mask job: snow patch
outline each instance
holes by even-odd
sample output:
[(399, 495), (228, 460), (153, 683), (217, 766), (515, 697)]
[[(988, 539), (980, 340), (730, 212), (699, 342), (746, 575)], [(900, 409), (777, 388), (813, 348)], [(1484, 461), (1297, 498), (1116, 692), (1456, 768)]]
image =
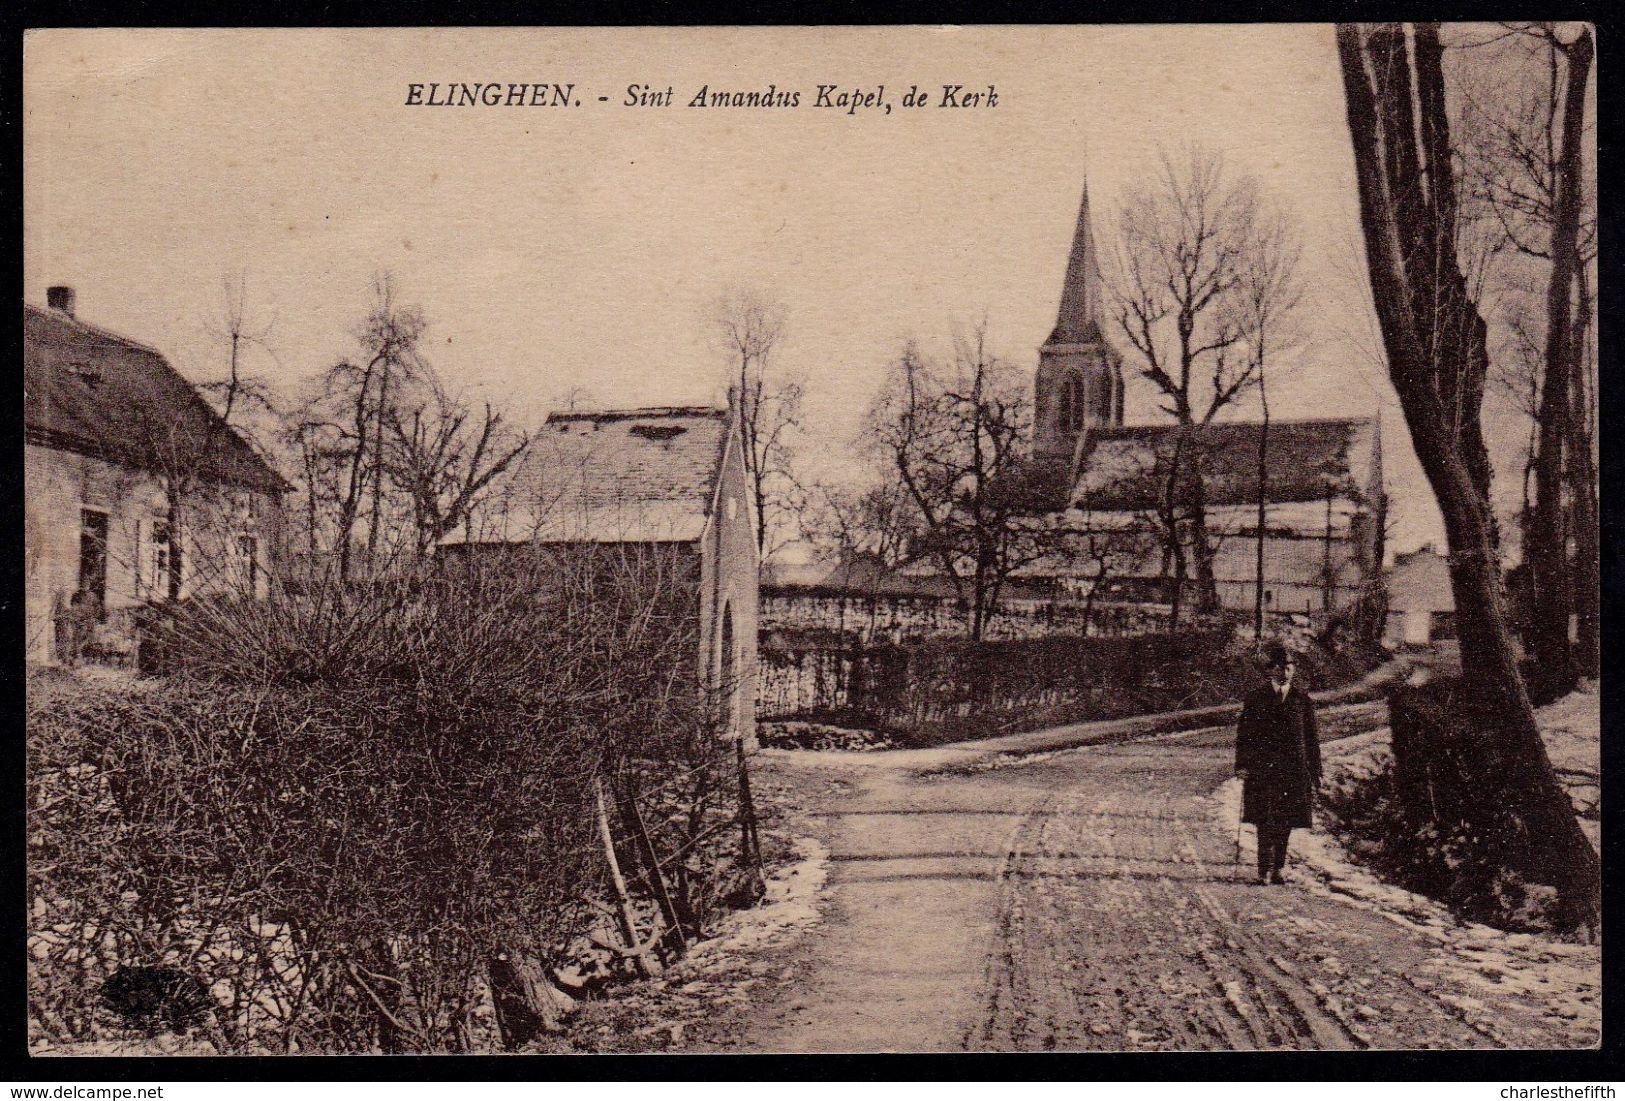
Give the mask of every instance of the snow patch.
[(828, 851), (816, 838), (798, 837), (794, 843), (798, 860), (775, 873), (767, 882), (765, 897), (756, 907), (731, 914), (718, 926), (716, 935), (692, 947), (684, 964), (701, 965), (710, 958), (755, 950), (777, 942), (787, 932), (816, 924), (821, 918), (820, 902), (829, 871)]
[(1600, 695), (1596, 681), (1583, 682), (1579, 689), (1535, 712), (1550, 759), (1578, 812), (1580, 825), (1593, 846), (1600, 852), (1600, 734), (1601, 718)]

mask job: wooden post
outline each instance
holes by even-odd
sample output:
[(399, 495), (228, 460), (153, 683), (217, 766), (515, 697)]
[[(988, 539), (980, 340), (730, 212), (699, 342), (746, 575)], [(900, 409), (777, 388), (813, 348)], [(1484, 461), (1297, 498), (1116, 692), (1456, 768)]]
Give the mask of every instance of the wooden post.
[(636, 801), (630, 790), (622, 790), (618, 797), (622, 817), (634, 841), (651, 891), (655, 897), (666, 926), (665, 941), (675, 954), (686, 950), (687, 938), (660, 868), (659, 858)]
[(542, 967), (534, 960), (509, 951), (499, 951), (488, 962), (488, 972), (499, 1035), (505, 1050), (517, 1050), (543, 1032), (558, 1031), (571, 1000), (551, 983)]
[(742, 866), (760, 872), (761, 858), (756, 818), (750, 786), (742, 735), (734, 738), (738, 776), (741, 828), (742, 832), (741, 861)]
[(635, 920), (625, 882), (615, 851), (601, 781), (595, 778), (594, 787), (597, 823), (614, 891), (616, 895), (621, 929), (627, 948), (632, 951), (633, 958), (640, 975), (646, 978), (652, 976), (653, 971), (645, 954), (637, 951), (639, 944)]

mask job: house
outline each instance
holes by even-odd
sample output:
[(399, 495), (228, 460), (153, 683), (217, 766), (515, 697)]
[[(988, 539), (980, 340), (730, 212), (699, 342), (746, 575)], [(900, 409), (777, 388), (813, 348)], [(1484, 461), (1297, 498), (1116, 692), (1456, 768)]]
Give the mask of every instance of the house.
[[(1053, 332), (1040, 350), (1034, 381), (1035, 428), (1031, 457), (1011, 476), (1036, 512), (1073, 535), (1070, 552), (1050, 556), (1025, 572), (1075, 594), (1105, 585), (1107, 599), (1161, 601), (1171, 592), (1159, 517), (1171, 470), (1186, 478), (1199, 469), (1219, 601), (1226, 608), (1252, 610), (1258, 590), (1259, 498), (1263, 494), (1263, 597), (1266, 610), (1287, 613), (1343, 612), (1360, 599), (1380, 572), (1384, 507), (1380, 422), (1375, 416), (1262, 422), (1224, 421), (1183, 431), (1174, 423), (1124, 424), (1122, 358), (1107, 338), (1101, 319), (1104, 294), (1090, 223), (1088, 191), (1085, 187)], [(1187, 488), (1175, 505), (1184, 512), (1196, 493)]]
[(46, 309), (24, 303), (25, 545), (26, 654), (29, 662), (54, 663), (84, 645), (127, 654), (133, 646), (132, 610), (144, 604), (215, 591), (264, 595), (280, 534), (282, 496), (289, 486), (156, 350), (79, 319), (72, 287), (49, 287)]
[(1397, 555), (1387, 577), (1387, 619), (1383, 638), (1390, 646), (1409, 645), (1426, 645), (1437, 639), (1455, 637), (1453, 592), (1447, 559), (1436, 551), (1432, 544), (1427, 544), (1413, 552)]
[(693, 592), (692, 627), (698, 682), (719, 694), (726, 732), (754, 739), (758, 611), (757, 540), (737, 410), (730, 400), (730, 408), (666, 407), (550, 414), (514, 493), (470, 528), (442, 541), (440, 553), (449, 560), (537, 546), (562, 554), (590, 548), (643, 548), (661, 556)]

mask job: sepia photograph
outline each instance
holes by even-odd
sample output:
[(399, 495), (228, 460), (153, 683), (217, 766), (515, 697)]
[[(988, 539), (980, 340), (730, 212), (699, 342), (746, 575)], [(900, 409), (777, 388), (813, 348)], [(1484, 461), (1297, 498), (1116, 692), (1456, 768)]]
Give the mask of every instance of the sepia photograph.
[(26, 1048), (37, 1058), (192, 1056), (1492, 1051), (1591, 1053), (1602, 1048), (1597, 30), (1586, 22), (890, 26), (28, 30), (22, 48), (26, 861)]

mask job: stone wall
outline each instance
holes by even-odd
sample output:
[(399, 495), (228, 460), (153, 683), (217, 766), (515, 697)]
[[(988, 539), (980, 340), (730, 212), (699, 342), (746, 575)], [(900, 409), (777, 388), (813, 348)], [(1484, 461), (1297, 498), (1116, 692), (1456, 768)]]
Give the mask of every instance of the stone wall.
[[(931, 596), (854, 596), (819, 590), (795, 590), (781, 587), (762, 590), (760, 622), (764, 633), (819, 631), (834, 632), (868, 642), (900, 642), (919, 638), (963, 636), (966, 630), (965, 613), (956, 599)], [(1100, 601), (1090, 610), (1081, 599), (1049, 600), (1004, 600), (985, 630), (986, 639), (1020, 639), (1046, 637), (1054, 634), (1116, 636), (1145, 634), (1166, 630), (1171, 612), (1166, 605)]]
[(1234, 699), (1258, 674), (1243, 658), (1228, 627), (1114, 638), (1055, 635), (1039, 638), (974, 642), (961, 639), (937, 639), (905, 645), (863, 644), (833, 637), (772, 640), (761, 648), (759, 716), (764, 720), (805, 718), (882, 731), (922, 742), (968, 737), (990, 732), (1193, 707)]

